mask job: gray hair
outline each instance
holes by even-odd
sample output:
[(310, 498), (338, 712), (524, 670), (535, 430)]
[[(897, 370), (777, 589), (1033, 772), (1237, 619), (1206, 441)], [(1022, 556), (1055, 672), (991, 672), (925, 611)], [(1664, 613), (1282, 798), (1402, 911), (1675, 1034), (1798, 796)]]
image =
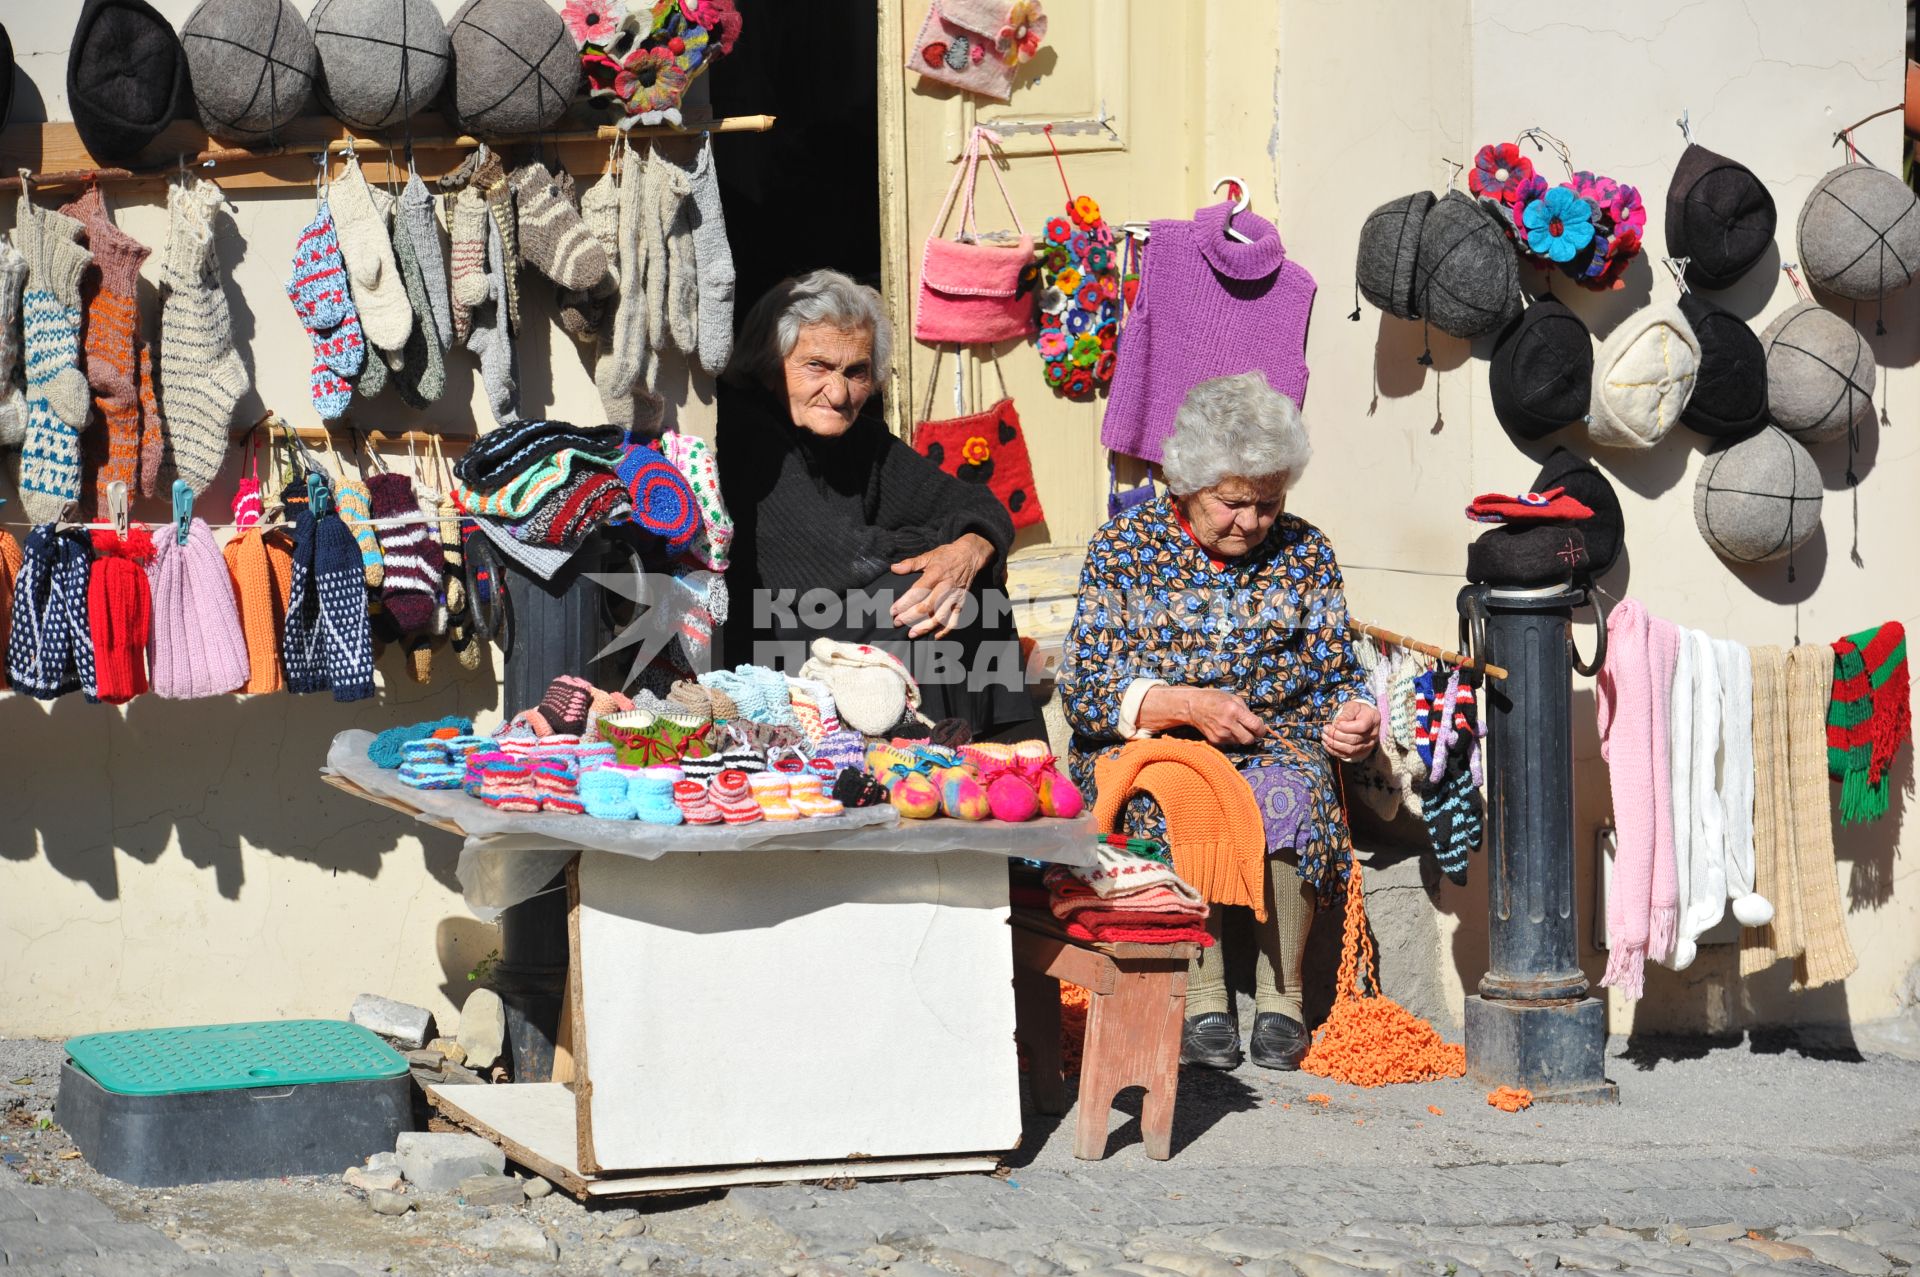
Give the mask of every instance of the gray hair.
[(882, 387), (891, 373), (892, 326), (881, 294), (836, 270), (820, 269), (796, 278), (790, 277), (775, 285), (754, 304), (744, 321), (726, 376), (736, 382), (762, 384), (781, 381), (783, 361), (794, 349), (803, 328), (823, 323), (844, 331), (869, 331), (872, 335), (872, 359), (874, 388)]
[(1202, 382), (1189, 392), (1176, 413), (1173, 433), (1164, 446), (1162, 471), (1170, 493), (1184, 497), (1213, 487), (1229, 477), (1256, 479), (1285, 474), (1289, 488), (1311, 458), (1311, 446), (1297, 406), (1291, 398), (1272, 389), (1262, 371), (1252, 371)]

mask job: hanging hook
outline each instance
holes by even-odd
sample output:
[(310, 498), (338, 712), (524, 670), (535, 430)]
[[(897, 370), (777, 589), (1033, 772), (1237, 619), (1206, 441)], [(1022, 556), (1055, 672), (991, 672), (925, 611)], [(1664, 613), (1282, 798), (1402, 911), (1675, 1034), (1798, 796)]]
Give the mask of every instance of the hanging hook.
[(116, 480), (107, 485), (105, 494), (108, 518), (117, 536), (124, 539), (129, 530), (129, 507), (128, 486), (126, 482)]
[(1453, 191), (1460, 176), (1464, 171), (1464, 165), (1447, 157), (1441, 156), (1442, 162), (1450, 167), (1450, 172), (1447, 183), (1448, 192)]
[(1690, 256), (1676, 258), (1672, 257), (1663, 257), (1662, 261), (1672, 275), (1676, 286), (1682, 295), (1687, 295), (1691, 291), (1685, 276), (1691, 260)]
[(1693, 142), (1690, 127), (1690, 118), (1689, 113), (1684, 107), (1682, 113), (1675, 123), (1682, 133), (1684, 139), (1690, 146)]
[(1518, 136), (1520, 140), (1531, 140), (1539, 151), (1551, 151), (1559, 159), (1571, 177), (1573, 173), (1570, 148), (1562, 141), (1539, 126), (1534, 126), (1522, 131)]

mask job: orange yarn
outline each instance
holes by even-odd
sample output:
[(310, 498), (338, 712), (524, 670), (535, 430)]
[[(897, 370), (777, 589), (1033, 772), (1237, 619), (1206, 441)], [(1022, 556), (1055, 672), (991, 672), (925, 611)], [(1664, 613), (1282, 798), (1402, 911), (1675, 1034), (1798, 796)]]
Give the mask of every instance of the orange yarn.
[(1141, 739), (1096, 762), (1094, 821), (1103, 832), (1114, 833), (1126, 800), (1138, 791), (1152, 795), (1164, 813), (1176, 873), (1210, 902), (1251, 907), (1257, 919), (1264, 921), (1266, 857), (1264, 825), (1251, 788), (1222, 752), (1203, 742), (1174, 739)]
[(238, 602), (249, 662), (249, 678), (239, 691), (248, 694), (270, 693), (285, 689), (279, 650), (287, 603), (291, 590), (292, 563), (291, 546), (282, 532), (264, 533), (256, 528), (248, 528), (222, 548)]
[(1529, 1090), (1522, 1088), (1514, 1088), (1502, 1086), (1487, 1094), (1487, 1103), (1510, 1114), (1531, 1106), (1533, 1098)]
[(1362, 868), (1356, 860), (1346, 887), (1346, 916), (1335, 1003), (1300, 1065), (1302, 1071), (1360, 1087), (1458, 1077), (1465, 1073), (1464, 1045), (1446, 1043), (1429, 1021), (1416, 1016), (1392, 999), (1363, 990), (1378, 988), (1374, 946), (1366, 926)]
[(11, 602), (14, 591), (14, 584), (23, 561), (22, 547), (9, 531), (0, 528), (0, 690), (8, 687), (5, 656), (10, 635), (11, 621)]

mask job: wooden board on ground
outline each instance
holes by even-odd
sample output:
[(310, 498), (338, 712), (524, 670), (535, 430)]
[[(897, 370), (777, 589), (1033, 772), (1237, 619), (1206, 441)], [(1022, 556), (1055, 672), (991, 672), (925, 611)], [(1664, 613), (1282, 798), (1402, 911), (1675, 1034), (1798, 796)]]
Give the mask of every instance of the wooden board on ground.
[(565, 1086), (557, 1083), (484, 1086), (427, 1087), (430, 1103), (451, 1122), (499, 1145), (511, 1160), (542, 1176), (577, 1199), (687, 1192), (722, 1187), (853, 1178), (882, 1178), (992, 1172), (1000, 1159), (992, 1154), (711, 1168), (594, 1177), (579, 1169), (575, 1135), (575, 1099)]

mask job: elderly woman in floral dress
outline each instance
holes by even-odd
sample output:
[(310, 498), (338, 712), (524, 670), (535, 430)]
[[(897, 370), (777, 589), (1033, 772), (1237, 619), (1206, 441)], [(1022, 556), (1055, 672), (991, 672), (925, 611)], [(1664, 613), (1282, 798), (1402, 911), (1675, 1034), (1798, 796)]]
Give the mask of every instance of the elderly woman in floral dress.
[[(1351, 646), (1340, 571), (1324, 534), (1285, 508), (1287, 491), (1310, 457), (1310, 446), (1296, 405), (1252, 372), (1202, 383), (1183, 402), (1162, 463), (1169, 494), (1112, 519), (1089, 545), (1060, 688), (1073, 735), (1072, 779), (1091, 793), (1096, 759), (1136, 738), (1160, 734), (1198, 737), (1223, 750), (1248, 781), (1261, 807), (1269, 849), (1265, 923), (1258, 927), (1256, 1013), (1248, 1047), (1257, 1066), (1295, 1069), (1308, 1044), (1301, 1011), (1300, 965), (1312, 911), (1339, 894), (1350, 866), (1350, 845), (1332, 762), (1362, 760), (1374, 746), (1379, 721)], [(1231, 1069), (1241, 1062), (1240, 1038), (1230, 1008), (1219, 945), (1193, 960), (1182, 1062)], [(1123, 815), (1127, 834), (1164, 838), (1165, 819), (1150, 796), (1130, 798)], [(1219, 936), (1220, 908), (1208, 924)]]

